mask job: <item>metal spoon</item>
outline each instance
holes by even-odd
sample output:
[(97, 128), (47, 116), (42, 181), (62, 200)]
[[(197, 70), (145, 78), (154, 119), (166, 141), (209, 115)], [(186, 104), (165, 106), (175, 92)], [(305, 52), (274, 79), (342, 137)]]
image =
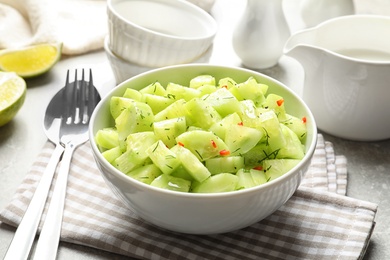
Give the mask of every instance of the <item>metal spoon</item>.
[(4, 260), (27, 259), (33, 243), (41, 217), (48, 195), (53, 177), (58, 163), (64, 151), (64, 147), (59, 144), (59, 130), (61, 122), (62, 102), (64, 87), (61, 90), (57, 92), (51, 100), (47, 107), (44, 119), (44, 131), (49, 140), (54, 143), (56, 147), (44, 172), (35, 192), (29, 205), (16, 231), (13, 239), (8, 249)]

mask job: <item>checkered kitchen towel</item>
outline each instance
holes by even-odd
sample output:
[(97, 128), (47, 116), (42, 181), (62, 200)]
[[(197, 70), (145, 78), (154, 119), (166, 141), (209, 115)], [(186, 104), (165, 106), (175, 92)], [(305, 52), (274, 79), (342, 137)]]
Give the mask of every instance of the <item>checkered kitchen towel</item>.
[[(105, 184), (96, 167), (88, 143), (78, 148), (75, 153), (70, 172), (61, 238), (62, 241), (89, 246), (135, 258), (146, 259), (298, 259), (357, 259), (362, 258), (374, 227), (377, 205), (345, 196), (347, 180), (347, 162), (345, 156), (335, 156), (332, 145), (319, 135), (317, 148), (309, 171), (299, 189), (286, 204), (269, 217), (249, 227), (237, 231), (224, 234), (202, 236), (173, 233), (151, 226), (122, 204)], [(51, 144), (47, 143), (23, 181), (9, 205), (3, 210), (0, 216), (1, 221), (13, 226), (18, 226), (54, 148)]]

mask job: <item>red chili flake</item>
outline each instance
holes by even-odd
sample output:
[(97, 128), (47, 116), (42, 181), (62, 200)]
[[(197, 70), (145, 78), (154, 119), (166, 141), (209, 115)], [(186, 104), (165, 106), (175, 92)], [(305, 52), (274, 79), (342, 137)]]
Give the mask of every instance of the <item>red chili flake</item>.
[(217, 145), (214, 140), (211, 140), (211, 143), (214, 148), (217, 148)]
[(226, 156), (230, 155), (230, 151), (228, 150), (224, 150), (226, 149), (222, 150), (219, 152), (221, 156)]
[(303, 117), (302, 120), (303, 123), (306, 123), (307, 122), (307, 118), (305, 117)]
[(260, 165), (253, 168), (255, 170), (262, 171), (263, 169), (264, 168)]
[(276, 101), (278, 106), (280, 106), (284, 103), (284, 99), (281, 99)]
[(180, 146), (184, 147), (184, 144), (181, 142), (176, 143)]
[(239, 126), (243, 126), (243, 122), (239, 122), (238, 124)]
[(228, 89), (228, 86), (226, 85), (222, 85), (221, 88), (225, 88)]

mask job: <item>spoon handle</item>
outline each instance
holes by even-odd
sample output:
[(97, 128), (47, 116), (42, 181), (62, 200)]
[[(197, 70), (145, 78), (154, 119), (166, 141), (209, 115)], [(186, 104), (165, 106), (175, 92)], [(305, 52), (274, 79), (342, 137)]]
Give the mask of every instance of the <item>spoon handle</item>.
[(49, 207), (36, 247), (33, 259), (36, 260), (44, 259), (48, 260), (52, 259), (56, 259), (57, 252), (60, 238), (65, 200), (67, 184), (67, 181), (69, 173), (70, 165), (75, 147), (74, 145), (65, 145), (65, 150), (57, 177)]
[(17, 229), (10, 245), (5, 256), (4, 260), (23, 260), (28, 258), (31, 249), (45, 204), (56, 168), (64, 151), (64, 147), (59, 144), (57, 144), (55, 149), (52, 154), (49, 162), (45, 170), (28, 207)]

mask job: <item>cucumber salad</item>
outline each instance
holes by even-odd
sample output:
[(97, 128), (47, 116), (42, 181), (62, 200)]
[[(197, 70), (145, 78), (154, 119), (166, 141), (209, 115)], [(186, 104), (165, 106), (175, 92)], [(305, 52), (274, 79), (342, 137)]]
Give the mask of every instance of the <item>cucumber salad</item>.
[(194, 78), (185, 86), (171, 82), (165, 86), (156, 81), (138, 91), (128, 87), (122, 96), (112, 96), (110, 102), (110, 112), (116, 124), (111, 127), (101, 129), (96, 133), (95, 140), (105, 159), (121, 172), (139, 181), (157, 187), (182, 192), (205, 193), (226, 192), (249, 188), (266, 183), (282, 175), (291, 169), (305, 156), (304, 142), (306, 135), (306, 118), (297, 118), (286, 111), (284, 97), (268, 92), (268, 86), (258, 82), (252, 77), (243, 82), (236, 82), (231, 78), (222, 78), (217, 81), (212, 75), (201, 75)]

